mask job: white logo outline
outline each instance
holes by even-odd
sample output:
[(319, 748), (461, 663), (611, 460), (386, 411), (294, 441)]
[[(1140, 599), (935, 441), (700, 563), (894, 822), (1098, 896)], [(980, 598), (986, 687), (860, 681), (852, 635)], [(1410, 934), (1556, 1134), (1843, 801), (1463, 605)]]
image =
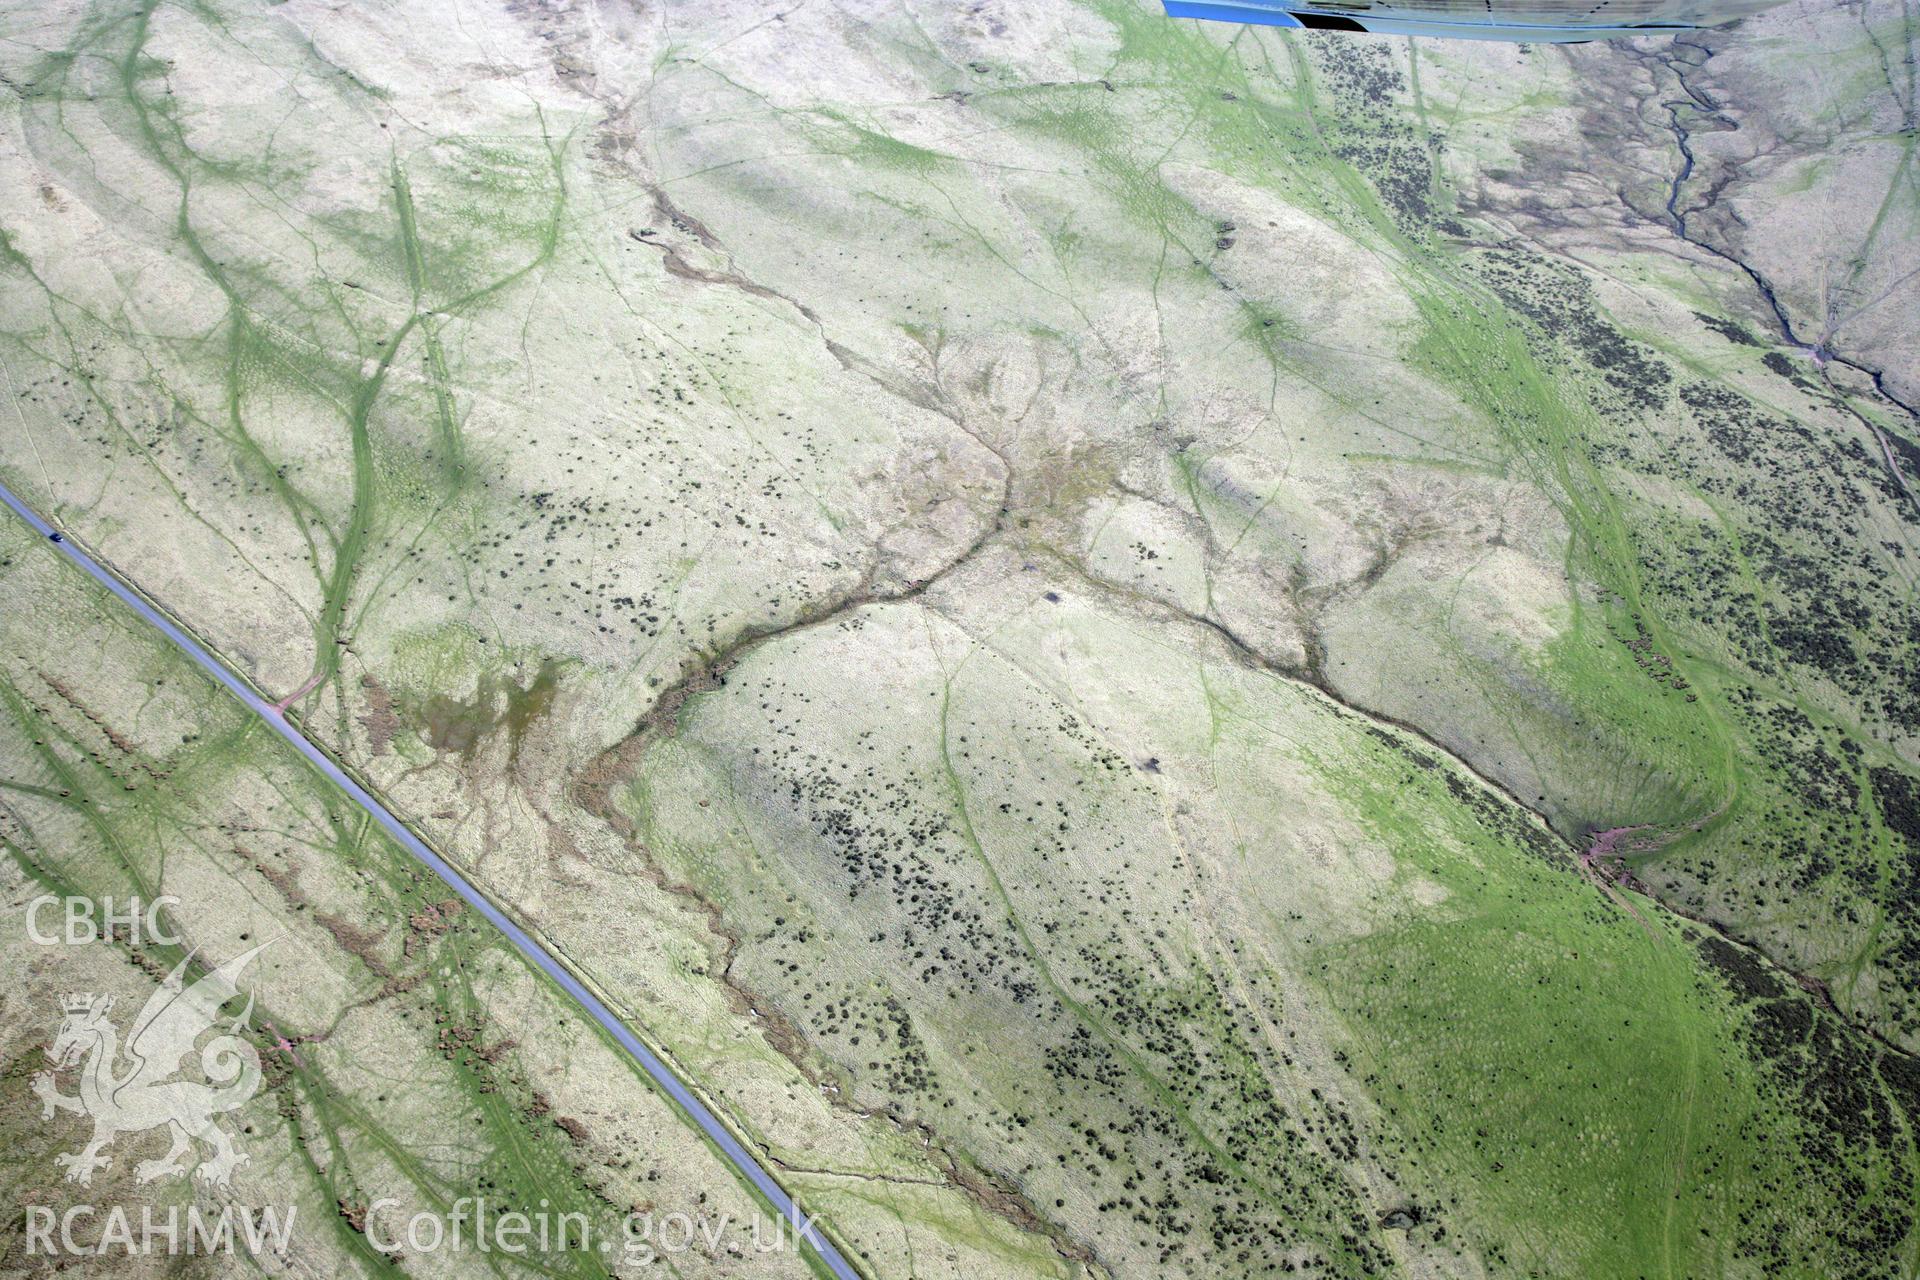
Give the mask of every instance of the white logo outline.
[[(256, 946), (188, 984), (184, 977), (191, 954), (175, 967), (138, 1013), (123, 1048), (108, 1017), (113, 997), (74, 992), (62, 998), (63, 1021), (47, 1056), (49, 1068), (36, 1074), (31, 1086), (43, 1105), (43, 1120), (63, 1111), (89, 1116), (95, 1121), (92, 1137), (80, 1150), (56, 1155), (67, 1181), (89, 1185), (95, 1171), (114, 1159), (101, 1153), (118, 1135), (168, 1127), (172, 1143), (163, 1157), (139, 1162), (134, 1177), (141, 1185), (188, 1169), (185, 1157), (192, 1155), (194, 1178), (222, 1188), (228, 1185), (234, 1172), (250, 1160), (215, 1117), (242, 1107), (259, 1089), (262, 1073), (258, 1049), (241, 1035), (251, 1016), (254, 1001), (249, 993), (246, 1007), (198, 1051), (204, 1081), (176, 1078), (201, 1037), (221, 1022), (220, 1009), (239, 995), (238, 976), (274, 939)], [(57, 1091), (57, 1075), (79, 1064), (79, 1093), (70, 1096)], [(202, 1158), (194, 1143), (213, 1149)]]

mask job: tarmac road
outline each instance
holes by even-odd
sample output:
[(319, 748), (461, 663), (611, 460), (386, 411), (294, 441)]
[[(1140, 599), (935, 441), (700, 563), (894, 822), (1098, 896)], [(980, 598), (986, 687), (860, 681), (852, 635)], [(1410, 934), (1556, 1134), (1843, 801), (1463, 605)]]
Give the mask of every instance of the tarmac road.
[(145, 619), (265, 722), (372, 817), (402, 847), (429, 868), (557, 984), (616, 1041), (666, 1095), (705, 1133), (729, 1163), (765, 1196), (836, 1280), (860, 1280), (860, 1275), (742, 1143), (660, 1058), (559, 960), (399, 820), (269, 702), (132, 587), (51, 526), (1, 483), (0, 500), (73, 562)]

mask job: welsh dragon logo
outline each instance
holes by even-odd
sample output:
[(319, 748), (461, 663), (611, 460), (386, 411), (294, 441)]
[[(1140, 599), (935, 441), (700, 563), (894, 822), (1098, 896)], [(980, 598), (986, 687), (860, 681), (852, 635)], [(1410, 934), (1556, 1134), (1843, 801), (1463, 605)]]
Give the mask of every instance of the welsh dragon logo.
[[(218, 1028), (222, 1008), (239, 994), (237, 978), (269, 943), (263, 943), (188, 984), (183, 976), (192, 956), (178, 964), (140, 1010), (122, 1047), (109, 1016), (113, 998), (78, 992), (62, 998), (63, 1021), (47, 1057), (53, 1067), (35, 1076), (32, 1088), (42, 1101), (44, 1119), (64, 1110), (93, 1118), (93, 1137), (81, 1150), (56, 1156), (67, 1180), (84, 1184), (113, 1158), (100, 1153), (118, 1136), (166, 1126), (172, 1142), (164, 1156), (136, 1164), (134, 1177), (142, 1184), (185, 1170), (192, 1155), (197, 1179), (222, 1187), (248, 1158), (214, 1118), (244, 1105), (258, 1089), (262, 1072), (258, 1052), (241, 1034), (253, 1010), (250, 995), (244, 1011)], [(204, 1082), (178, 1078), (185, 1060), (208, 1031), (218, 1032), (198, 1051)], [(56, 1075), (80, 1062), (78, 1095), (63, 1095), (56, 1087)], [(195, 1143), (211, 1149), (211, 1155), (201, 1159)]]

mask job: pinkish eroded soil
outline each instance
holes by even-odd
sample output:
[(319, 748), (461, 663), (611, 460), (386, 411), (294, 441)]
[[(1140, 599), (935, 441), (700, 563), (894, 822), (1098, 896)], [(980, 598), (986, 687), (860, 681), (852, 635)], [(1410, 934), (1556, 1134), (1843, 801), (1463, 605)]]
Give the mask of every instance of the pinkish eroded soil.
[(303, 697), (318, 684), (322, 676), (322, 672), (316, 671), (305, 683), (292, 693), (272, 705), (272, 710), (283, 715), (290, 705)]
[(303, 1066), (296, 1051), (294, 1042), (290, 1041), (278, 1031), (274, 1024), (269, 1022), (263, 1024), (265, 1030), (274, 1037), (276, 1042), (272, 1047), (272, 1051), (283, 1052), (291, 1059), (294, 1064)]
[[(1645, 824), (1615, 828), (1590, 834), (1590, 846), (1581, 856), (1582, 864), (1591, 868), (1600, 859), (1616, 859), (1623, 856), (1625, 846), (1633, 834), (1654, 830)], [(1636, 842), (1639, 848), (1654, 848), (1651, 842)]]
[[(1679, 836), (1680, 832), (1661, 829), (1649, 824), (1638, 824), (1588, 833), (1589, 846), (1580, 855), (1581, 866), (1590, 871), (1599, 871), (1609, 878), (1641, 892), (1648, 892), (1624, 865), (1625, 858), (1632, 854), (1655, 852)], [(1685, 832), (1698, 832), (1723, 814), (1727, 808), (1724, 802), (1720, 808), (1686, 825)]]
[(1653, 827), (1644, 824), (1591, 833), (1589, 847), (1579, 855), (1581, 866), (1607, 896), (1623, 908), (1651, 935), (1652, 927), (1632, 903), (1615, 888), (1615, 884), (1646, 894), (1648, 889), (1625, 867), (1623, 857), (1629, 851), (1644, 851), (1658, 848), (1665, 838), (1664, 833), (1640, 840), (1633, 839), (1636, 834), (1655, 831)]

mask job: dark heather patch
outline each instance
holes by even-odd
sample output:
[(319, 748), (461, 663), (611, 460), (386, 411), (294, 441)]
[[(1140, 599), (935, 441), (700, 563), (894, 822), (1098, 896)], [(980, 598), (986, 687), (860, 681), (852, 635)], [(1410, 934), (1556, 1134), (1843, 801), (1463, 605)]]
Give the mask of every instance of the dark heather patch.
[(1717, 935), (1708, 933), (1700, 936), (1698, 946), (1704, 959), (1719, 974), (1736, 996), (1744, 1000), (1763, 998), (1777, 998), (1786, 994), (1786, 988), (1752, 950), (1736, 945)]
[(1735, 344), (1758, 348), (1761, 344), (1752, 333), (1738, 323), (1696, 311), (1692, 314), (1701, 324)]

